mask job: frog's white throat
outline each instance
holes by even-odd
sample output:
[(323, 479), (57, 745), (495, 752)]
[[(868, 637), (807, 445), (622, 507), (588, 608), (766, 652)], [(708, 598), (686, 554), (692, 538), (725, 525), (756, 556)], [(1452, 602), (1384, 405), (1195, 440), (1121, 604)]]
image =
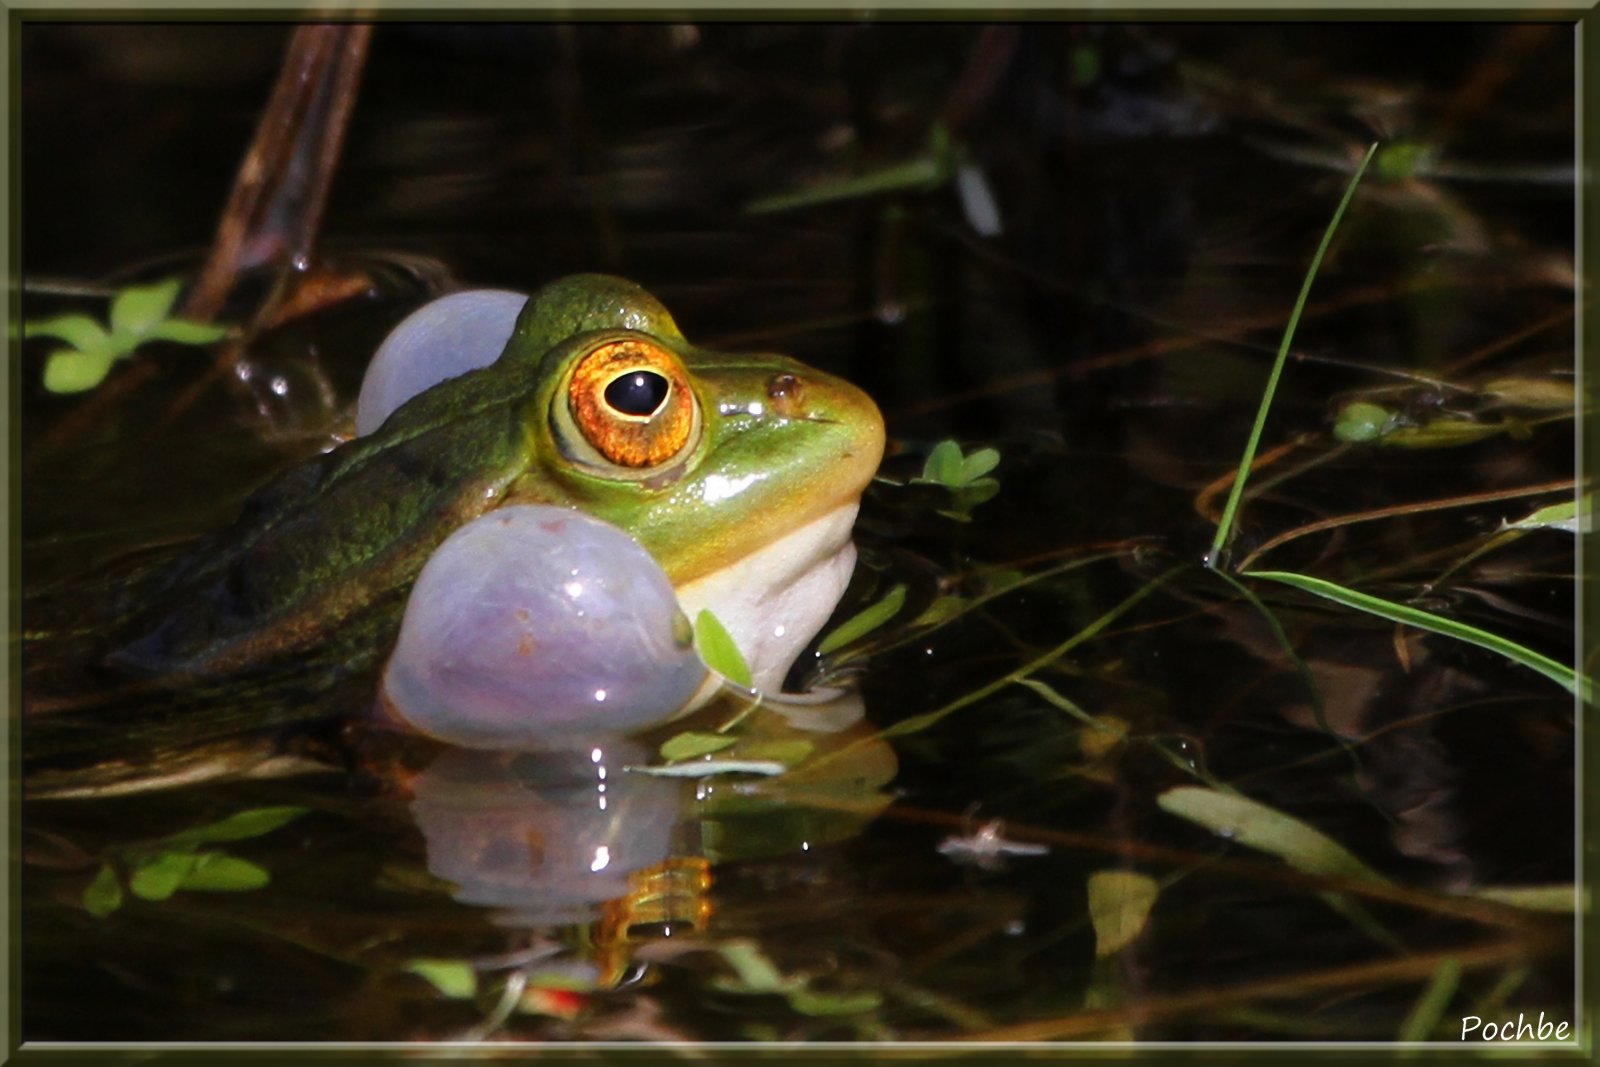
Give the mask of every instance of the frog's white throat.
[(692, 621), (702, 609), (709, 609), (727, 629), (750, 665), (754, 687), (769, 692), (777, 691), (794, 660), (831, 615), (850, 580), (857, 554), (850, 537), (859, 504), (852, 500), (736, 562), (676, 588), (680, 605)]

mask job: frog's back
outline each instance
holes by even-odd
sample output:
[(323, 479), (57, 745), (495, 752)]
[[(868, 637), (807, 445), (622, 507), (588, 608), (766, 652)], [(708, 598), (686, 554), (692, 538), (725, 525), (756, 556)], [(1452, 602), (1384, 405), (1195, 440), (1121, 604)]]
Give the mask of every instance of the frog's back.
[(528, 446), (516, 397), (480, 388), (463, 403), (457, 394), (447, 410), (433, 411), (424, 403), (378, 435), (354, 441), (290, 469), (251, 495), (235, 523), (129, 589), (110, 662), (141, 672), (222, 673), (265, 660), (302, 654), (318, 645), (352, 643), (337, 640), (339, 627), (369, 625), (360, 617), (401, 597), (432, 550), (457, 526), (496, 505), (505, 485), (526, 466)]

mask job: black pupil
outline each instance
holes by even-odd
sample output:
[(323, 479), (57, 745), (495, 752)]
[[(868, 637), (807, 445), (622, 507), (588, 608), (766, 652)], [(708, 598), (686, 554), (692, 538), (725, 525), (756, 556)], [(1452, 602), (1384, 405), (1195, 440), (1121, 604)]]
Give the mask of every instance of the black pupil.
[(653, 371), (641, 370), (625, 374), (612, 381), (605, 389), (604, 394), (607, 403), (614, 409), (624, 414), (636, 416), (649, 416), (656, 412), (666, 397), (670, 386), (667, 379)]

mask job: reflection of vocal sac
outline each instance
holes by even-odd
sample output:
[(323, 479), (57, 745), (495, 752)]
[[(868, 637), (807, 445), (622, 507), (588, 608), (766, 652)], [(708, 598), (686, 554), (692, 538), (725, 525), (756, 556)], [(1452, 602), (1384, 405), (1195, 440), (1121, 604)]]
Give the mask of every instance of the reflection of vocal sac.
[(599, 904), (628, 895), (629, 874), (667, 860), (680, 807), (678, 783), (622, 770), (648, 761), (645, 751), (634, 742), (614, 740), (588, 750), (537, 754), (447, 749), (413, 782), (412, 814), (426, 840), (429, 872), (456, 885), (458, 902), (502, 909), (499, 920), (511, 926), (586, 922), (599, 916)]

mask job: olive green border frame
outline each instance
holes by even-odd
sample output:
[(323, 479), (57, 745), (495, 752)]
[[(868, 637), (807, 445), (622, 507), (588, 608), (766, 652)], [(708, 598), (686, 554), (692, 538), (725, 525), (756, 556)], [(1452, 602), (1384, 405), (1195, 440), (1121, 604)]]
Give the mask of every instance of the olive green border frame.
[[(670, 0), (475, 0), (463, 11), (440, 6), (439, 0), (386, 0), (373, 4), (250, 0), (250, 7), (227, 8), (225, 0), (167, 0), (158, 6), (127, 0), (0, 0), (0, 54), (7, 104), (0, 112), (0, 137), (9, 149), (8, 165), (0, 170), (0, 198), (6, 206), (0, 237), (6, 249), (5, 304), (7, 372), (0, 380), (0, 408), (6, 418), (0, 449), (6, 472), (7, 521), (0, 535), (5, 564), (0, 591), (6, 606), (3, 681), (8, 728), (0, 732), (0, 759), (6, 779), (0, 798), (5, 876), (0, 882), (5, 984), (0, 993), (0, 1063), (217, 1062), (285, 1063), (308, 1058), (338, 1062), (480, 1060), (559, 1062), (648, 1062), (685, 1058), (711, 1063), (889, 1061), (1128, 1059), (1132, 1054), (1162, 1060), (1225, 1060), (1293, 1055), (1322, 1061), (1367, 1060), (1395, 1052), (1425, 1060), (1493, 1057), (1500, 1061), (1589, 1061), (1594, 1047), (1594, 992), (1600, 989), (1600, 966), (1590, 952), (1592, 915), (1577, 924), (1575, 1044), (1534, 1048), (1432, 1043), (1404, 1047), (1393, 1043), (1103, 1044), (1052, 1043), (1004, 1047), (960, 1044), (673, 1045), (477, 1045), (400, 1043), (96, 1044), (20, 1044), (20, 794), (17, 735), (20, 700), (20, 585), (18, 489), (20, 474), (20, 343), (10, 332), (20, 320), (20, 25), (46, 21), (338, 21), (370, 19), (416, 21), (706, 20), (1173, 21), (1177, 20), (1388, 21), (1557, 21), (1575, 24), (1577, 170), (1576, 235), (1578, 396), (1590, 396), (1600, 347), (1600, 315), (1587, 313), (1587, 268), (1600, 248), (1600, 212), (1594, 204), (1596, 117), (1600, 111), (1600, 21), (1590, 0), (1561, 0), (1513, 5), (1500, 0), (1409, 0), (1400, 11), (1371, 0), (1318, 0), (1315, 6), (1285, 11), (1283, 0), (1233, 0), (1225, 8), (1203, 0), (1111, 0), (1097, 4), (1010, 0), (991, 8), (973, 6), (979, 0), (881, 0), (850, 7), (833, 0), (713, 0), (716, 6)], [(1576, 826), (1582, 900), (1597, 866), (1590, 826), (1599, 782), (1584, 779), (1600, 732), (1587, 730), (1582, 705), (1576, 705), (1578, 776)], [(1600, 534), (1581, 535), (1575, 651), (1591, 673), (1600, 668), (1600, 597), (1590, 583)], [(1580, 478), (1600, 470), (1600, 418), (1591, 406), (1578, 417), (1577, 462)]]

